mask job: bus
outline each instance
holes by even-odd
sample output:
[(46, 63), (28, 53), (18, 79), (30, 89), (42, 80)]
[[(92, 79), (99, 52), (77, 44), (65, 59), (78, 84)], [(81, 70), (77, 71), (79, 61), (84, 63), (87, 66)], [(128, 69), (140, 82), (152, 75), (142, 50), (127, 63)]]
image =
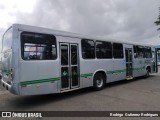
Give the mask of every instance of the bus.
[(155, 73), (158, 71), (155, 55), (156, 57), (156, 49), (152, 46), (114, 40), (100, 37), (79, 34), (67, 32), (32, 26), (19, 24), (14, 24), (9, 28), (7, 29), (3, 36), (2, 41), (1, 64), (2, 73), (2, 77), (1, 82), (3, 87), (4, 87), (12, 93), (19, 95), (37, 95), (44, 94), (61, 93), (79, 89), (88, 87), (92, 87), (96, 90), (102, 90), (108, 83), (125, 79), (130, 80), (136, 77), (143, 76), (147, 78), (151, 73)]

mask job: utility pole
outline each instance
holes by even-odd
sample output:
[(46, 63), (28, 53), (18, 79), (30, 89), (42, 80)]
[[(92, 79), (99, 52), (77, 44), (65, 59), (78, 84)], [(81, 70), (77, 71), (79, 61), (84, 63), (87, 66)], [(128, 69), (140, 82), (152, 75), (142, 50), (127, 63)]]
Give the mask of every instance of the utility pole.
[[(157, 19), (158, 19), (158, 20), (154, 22), (157, 26), (160, 25), (160, 6), (159, 9), (159, 15)], [(159, 30), (160, 30), (160, 28), (156, 29)]]

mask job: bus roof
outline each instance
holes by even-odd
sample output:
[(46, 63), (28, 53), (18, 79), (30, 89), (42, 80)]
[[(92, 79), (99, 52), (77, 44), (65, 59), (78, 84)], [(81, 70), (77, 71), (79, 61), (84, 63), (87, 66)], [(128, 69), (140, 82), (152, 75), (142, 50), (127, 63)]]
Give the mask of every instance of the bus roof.
[(154, 47), (153, 45), (145, 44), (141, 44), (134, 42), (129, 41), (117, 40), (114, 39), (101, 36), (88, 35), (75, 33), (68, 32), (64, 31), (56, 30), (51, 29), (42, 27), (33, 26), (21, 24), (13, 24), (13, 27), (17, 27), (20, 30), (25, 31), (36, 32), (40, 33), (53, 34), (59, 36), (63, 36), (75, 38), (88, 39), (97, 40), (101, 40), (111, 42), (122, 43), (127, 44), (131, 44), (145, 46), (149, 46)]

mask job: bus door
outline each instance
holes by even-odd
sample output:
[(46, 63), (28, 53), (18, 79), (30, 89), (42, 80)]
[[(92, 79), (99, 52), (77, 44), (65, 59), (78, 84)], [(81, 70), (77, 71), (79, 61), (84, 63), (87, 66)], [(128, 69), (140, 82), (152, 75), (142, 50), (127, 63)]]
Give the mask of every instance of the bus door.
[(79, 61), (78, 57), (79, 59), (78, 48), (78, 44), (61, 43), (60, 44), (60, 53), (61, 65), (60, 69), (61, 77), (61, 91), (62, 91), (78, 88), (79, 86)]
[(155, 53), (156, 55), (154, 56), (156, 56), (155, 60), (156, 62), (155, 61), (156, 65), (155, 63), (156, 71), (154, 72), (158, 72), (158, 65), (160, 65), (160, 48), (158, 48), (154, 51), (156, 51)]
[(126, 62), (126, 77), (128, 80), (133, 78), (133, 63), (132, 52), (132, 48), (125, 48), (125, 52)]

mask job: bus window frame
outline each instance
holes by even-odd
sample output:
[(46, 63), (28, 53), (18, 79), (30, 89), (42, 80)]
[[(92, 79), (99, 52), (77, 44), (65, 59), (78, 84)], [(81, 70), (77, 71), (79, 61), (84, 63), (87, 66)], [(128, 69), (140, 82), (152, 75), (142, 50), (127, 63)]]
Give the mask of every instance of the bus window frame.
[[(26, 61), (45, 61), (48, 60), (46, 61), (53, 60), (57, 60), (58, 56), (57, 49), (57, 41), (56, 37), (52, 34), (42, 33), (36, 32), (24, 31), (20, 33), (20, 48), (21, 54), (21, 58)], [(55, 41), (55, 53), (56, 55), (54, 59), (24, 59), (24, 52), (26, 51), (23, 50), (24, 48), (23, 42), (24, 43), (22, 39), (22, 35), (25, 33), (32, 34), (45, 35), (49, 35), (53, 37)]]

